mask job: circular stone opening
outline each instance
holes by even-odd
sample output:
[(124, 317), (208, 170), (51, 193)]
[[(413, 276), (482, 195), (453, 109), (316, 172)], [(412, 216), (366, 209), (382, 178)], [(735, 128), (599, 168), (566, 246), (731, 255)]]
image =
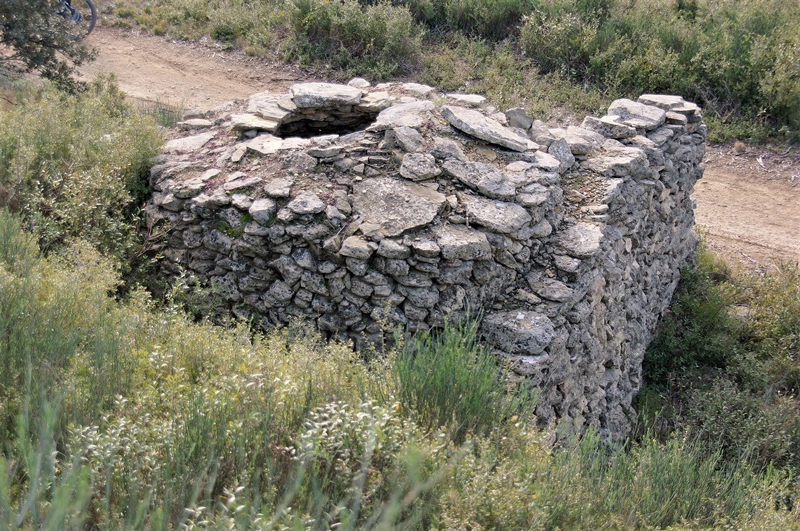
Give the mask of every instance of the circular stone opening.
[(344, 107), (333, 109), (305, 109), (296, 111), (282, 121), (275, 134), (282, 138), (294, 137), (309, 138), (331, 134), (342, 135), (364, 130), (375, 121), (378, 113), (358, 111), (353, 108)]

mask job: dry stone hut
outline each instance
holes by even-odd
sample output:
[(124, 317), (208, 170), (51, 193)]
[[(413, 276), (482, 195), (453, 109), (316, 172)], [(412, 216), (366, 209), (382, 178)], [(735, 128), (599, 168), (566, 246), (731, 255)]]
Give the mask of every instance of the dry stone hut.
[(483, 310), (482, 336), (516, 372), (533, 380), (543, 390), (537, 413), (543, 422), (559, 419), (578, 430), (590, 425), (613, 437), (624, 434), (630, 423), (632, 399), (641, 386), (642, 355), (696, 246), (691, 192), (701, 174), (706, 134), (699, 107), (676, 96), (644, 95), (637, 100), (616, 100), (603, 118), (586, 117), (581, 127), (550, 129), (518, 109), (500, 112), (478, 95), (442, 93), (424, 85), (408, 83), (372, 85), (357, 79), (346, 85), (311, 83), (295, 85), (285, 94), (262, 93), (209, 112), (188, 116), (152, 171), (153, 196), (148, 209), (149, 220), (169, 228), (162, 251), (172, 272), (189, 271), (212, 287), (221, 311), (254, 320), (267, 330), (298, 316), (314, 320), (322, 334), (359, 343), (381, 339), (386, 322), (412, 331), (433, 328), (470, 310)]

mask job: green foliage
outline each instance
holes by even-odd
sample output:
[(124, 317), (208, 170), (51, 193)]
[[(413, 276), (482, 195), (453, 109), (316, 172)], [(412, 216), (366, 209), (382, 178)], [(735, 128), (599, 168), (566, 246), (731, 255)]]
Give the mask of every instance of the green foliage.
[(452, 480), (447, 482), (438, 516), (441, 529), (644, 529), (663, 528), (678, 524), (678, 529), (709, 528), (727, 521), (735, 528), (745, 525), (758, 510), (764, 512), (763, 497), (779, 494), (785, 487), (779, 475), (759, 477), (742, 468), (722, 466), (719, 454), (707, 455), (699, 445), (673, 438), (662, 444), (649, 436), (627, 449), (610, 449), (593, 433), (588, 433), (581, 441), (553, 450), (545, 435), (517, 427), (506, 427), (496, 438), (478, 440), (476, 452), (467, 455), (453, 467)]
[(780, 467), (800, 468), (800, 416), (797, 411), (797, 396), (770, 396), (744, 389), (731, 379), (721, 378), (708, 385), (693, 389), (688, 396), (687, 419), (698, 427), (696, 438), (711, 448), (718, 448), (726, 458), (753, 463), (756, 467), (763, 468), (771, 464)]
[(646, 353), (644, 371), (647, 386), (641, 404), (662, 422), (687, 430), (706, 447), (718, 451), (727, 461), (748, 462), (759, 469), (771, 465), (800, 471), (800, 415), (797, 406), (800, 395), (800, 359), (797, 347), (800, 342), (800, 267), (783, 263), (776, 271), (766, 274), (750, 274), (732, 270), (708, 252), (701, 250), (697, 265), (685, 273), (668, 315), (663, 319), (659, 334)]
[(406, 8), (392, 5), (387, 2), (378, 2), (373, 5), (361, 6), (357, 0), (345, 0), (334, 2), (323, 0), (294, 0), (290, 17), (293, 33), (289, 55), (303, 62), (321, 61), (349, 74), (366, 74), (380, 79), (411, 71), (418, 59), (417, 55), (421, 46), (422, 31)]
[(152, 121), (136, 113), (127, 103), (112, 78), (101, 78), (90, 84), (88, 92), (73, 97), (49, 88), (40, 90), (29, 89), (21, 94), (16, 105), (0, 115), (0, 205), (21, 214), (25, 225), (38, 239), (45, 250), (78, 236), (90, 240), (100, 249), (119, 259), (129, 253), (136, 239), (134, 214), (141, 204), (147, 191), (150, 164), (163, 139)]
[(557, 71), (541, 76), (530, 60), (517, 56), (510, 47), (472, 39), (456, 34), (443, 39), (422, 57), (422, 67), (418, 74), (418, 80), (446, 91), (473, 92), (486, 95), (493, 102), (503, 108), (523, 106), (535, 117), (544, 120), (563, 119), (564, 114), (579, 114), (596, 113), (609, 103), (605, 96), (590, 87), (579, 87)]
[(531, 12), (538, 2), (533, 0), (402, 0), (395, 3), (407, 6), (418, 20), (422, 21), (431, 28), (441, 32), (445, 31), (454, 32), (459, 31), (469, 35), (495, 40), (500, 40), (512, 34), (523, 17)]
[(399, 384), (401, 404), (408, 409), (413, 409), (419, 423), (428, 430), (447, 425), (454, 439), (460, 441), (468, 434), (484, 434), (514, 415), (532, 411), (533, 403), (521, 392), (514, 394), (511, 384), (506, 385), (496, 359), (485, 346), (480, 346), (476, 320), (456, 323), (447, 320), (441, 333), (422, 333), (417, 335), (399, 355), (394, 366)]
[[(3, 428), (0, 432), (0, 528), (47, 529), (397, 529), (532, 529), (751, 528), (797, 529), (797, 508), (785, 503), (799, 495), (785, 475), (771, 469), (757, 475), (742, 462), (726, 463), (696, 442), (675, 437), (661, 444), (649, 435), (627, 448), (610, 448), (591, 432), (580, 441), (554, 445), (554, 433), (534, 428), (524, 416), (507, 418), (519, 396), (502, 394), (497, 364), (475, 347), (475, 324), (449, 325), (441, 335), (420, 337), (409, 350), (368, 362), (345, 345), (327, 344), (299, 324), (261, 337), (244, 328), (228, 329), (193, 322), (172, 308), (157, 309), (143, 292), (134, 292), (124, 303), (111, 299), (106, 293), (118, 280), (112, 266), (84, 244), (43, 259), (12, 215), (0, 212), (0, 386)], [(454, 426), (471, 430), (460, 440), (452, 438)], [(452, 406), (457, 423), (444, 410)]]
[(57, 14), (57, 4), (49, 1), (31, 0), (4, 0), (0, 6), (0, 42), (12, 50), (10, 57), (3, 56), (3, 63), (21, 64), (26, 72), (37, 71), (63, 88), (75, 89), (80, 86), (72, 77), (75, 68), (93, 57), (90, 51), (70, 34), (69, 22)]
[(732, 293), (722, 281), (729, 277), (729, 270), (709, 253), (701, 251), (696, 264), (683, 272), (681, 282), (673, 298), (668, 314), (664, 316), (660, 325), (660, 332), (649, 347), (644, 363), (644, 374), (651, 383), (665, 382), (674, 378), (676, 373), (687, 374), (700, 368), (721, 368), (728, 364), (739, 345), (736, 321), (729, 316), (728, 310), (733, 301)]
[(770, 0), (739, 0), (735, 2), (663, 2), (651, 0), (631, 1), (544, 0), (521, 28), (520, 41), (525, 54), (533, 59), (543, 72), (561, 71), (577, 81), (597, 84), (616, 94), (636, 95), (645, 92), (676, 93), (700, 103), (715, 114), (723, 124), (743, 118), (755, 122), (775, 124), (786, 135), (796, 134), (800, 124), (800, 64), (797, 51), (800, 46), (800, 11), (797, 4)]
[(88, 419), (110, 400), (128, 383), (120, 353), (118, 330), (109, 325), (114, 316), (114, 308), (107, 294), (116, 287), (118, 280), (110, 270), (110, 264), (86, 244), (72, 246), (61, 256), (51, 262), (34, 261), (36, 247), (31, 237), (22, 233), (18, 222), (5, 211), (0, 211), (0, 298), (0, 365), (4, 368), (0, 375), (0, 438), (13, 432), (14, 421), (26, 400), (31, 408), (38, 408), (42, 400), (53, 400), (58, 397), (59, 388), (56, 384), (79, 355), (85, 360), (85, 385), (78, 390), (86, 401), (79, 411), (81, 418)]

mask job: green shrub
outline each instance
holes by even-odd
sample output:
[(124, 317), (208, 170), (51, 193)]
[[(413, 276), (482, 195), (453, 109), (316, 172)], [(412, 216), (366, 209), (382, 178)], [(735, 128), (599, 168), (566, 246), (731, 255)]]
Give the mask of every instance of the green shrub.
[(407, 6), (418, 20), (426, 24), (432, 29), (440, 31), (460, 31), (469, 35), (486, 38), (493, 40), (500, 40), (512, 34), (523, 17), (531, 12), (537, 4), (536, 0), (402, 0), (398, 3)]
[(48, 88), (41, 91), (31, 89), (22, 95), (14, 108), (0, 115), (0, 205), (21, 214), (25, 225), (38, 239), (43, 249), (47, 250), (71, 238), (80, 237), (92, 241), (97, 247), (121, 260), (136, 241), (134, 213), (141, 205), (147, 192), (149, 167), (163, 140), (151, 121), (134, 113), (112, 79), (98, 79), (85, 94), (70, 96)]
[[(579, 442), (555, 442), (554, 433), (538, 430), (515, 408), (525, 406), (517, 393), (506, 395), (496, 361), (475, 345), (475, 323), (449, 324), (443, 334), (420, 336), (395, 358), (391, 353), (368, 364), (347, 345), (328, 344), (300, 325), (261, 336), (244, 328), (228, 329), (193, 322), (172, 308), (156, 308), (144, 293), (136, 290), (122, 303), (106, 294), (118, 278), (111, 265), (85, 244), (43, 258), (17, 221), (0, 212), (0, 512), (0, 528), (45, 529), (434, 529), (671, 529), (754, 528), (797, 529), (796, 488), (772, 467), (755, 474), (745, 461), (722, 462), (719, 451), (708, 452), (695, 440), (672, 437), (662, 444), (649, 435), (626, 447), (610, 448), (591, 432)], [(759, 412), (749, 400), (732, 401), (735, 408)], [(763, 435), (780, 435), (769, 421)], [(774, 331), (794, 321), (778, 319)], [(466, 430), (462, 439), (452, 437), (456, 429)], [(777, 440), (768, 450), (782, 450)]]
[(486, 95), (492, 102), (502, 108), (524, 106), (533, 117), (544, 120), (563, 120), (565, 115), (597, 113), (611, 102), (606, 96), (589, 86), (583, 87), (577, 85), (559, 72), (541, 75), (529, 59), (518, 56), (511, 47), (477, 40), (455, 34), (442, 39), (422, 57), (422, 66), (418, 75), (418, 80), (446, 91), (473, 92)]
[(797, 410), (796, 397), (766, 395), (743, 389), (734, 382), (724, 378), (716, 381), (707, 388), (694, 389), (688, 397), (686, 417), (694, 427), (697, 438), (710, 448), (718, 449), (727, 460), (748, 462), (762, 469), (771, 464), (775, 466), (800, 468), (800, 415)]
[(800, 267), (784, 263), (773, 272), (756, 274), (732, 270), (706, 251), (701, 250), (697, 265), (685, 272), (668, 314), (663, 318), (658, 335), (647, 350), (644, 363), (645, 388), (639, 405), (662, 424), (685, 430), (711, 451), (719, 452), (727, 462), (744, 462), (761, 470), (771, 465), (796, 471), (800, 468), (800, 413), (796, 407), (800, 398), (800, 362), (796, 348), (800, 340)]
[(643, 369), (645, 377), (651, 383), (664, 383), (675, 379), (677, 374), (690, 374), (699, 370), (727, 367), (735, 358), (735, 353), (740, 346), (737, 322), (729, 316), (728, 311), (733, 302), (732, 292), (725, 280), (730, 278), (730, 272), (725, 265), (708, 252), (700, 250), (696, 264), (684, 270), (680, 283), (673, 297), (673, 301), (668, 312), (661, 320), (659, 332), (648, 348)]
[[(449, 480), (440, 486), (440, 508), (437, 514), (438, 528), (515, 530), (520, 529), (683, 529), (723, 528), (726, 523), (733, 528), (760, 523), (774, 506), (774, 500), (787, 490), (786, 478), (778, 474), (759, 476), (741, 465), (723, 465), (719, 453), (709, 455), (700, 444), (675, 438), (661, 444), (650, 436), (626, 449), (609, 447), (591, 432), (578, 442), (554, 450), (546, 435), (517, 426), (504, 426), (490, 438), (476, 441), (476, 449), (454, 465)], [(790, 522), (792, 517), (782, 511), (776, 511), (780, 522)]]
[(799, 64), (797, 51), (800, 44), (800, 10), (797, 5), (775, 0), (738, 0), (734, 2), (684, 2), (672, 3), (648, 0), (639, 0), (629, 3), (611, 0), (601, 2), (581, 0), (544, 0), (522, 25), (520, 38), (522, 49), (544, 72), (562, 71), (578, 81), (599, 84), (614, 93), (633, 96), (646, 92), (671, 92), (699, 102), (723, 123), (743, 118), (762, 122), (766, 119), (784, 130), (785, 134), (795, 134), (800, 124)]
[(443, 426), (449, 428), (455, 440), (462, 440), (468, 434), (483, 434), (512, 416), (531, 410), (532, 404), (522, 392), (514, 393), (510, 383), (505, 382), (497, 360), (486, 347), (478, 343), (478, 321), (469, 321), (457, 323), (447, 321), (440, 333), (427, 332), (417, 335), (399, 354), (394, 366), (399, 384), (401, 404), (405, 407), (413, 410), (422, 426), (432, 430)]
[(391, 5), (387, 2), (379, 2), (373, 5), (361, 6), (357, 0), (346, 0), (331, 2), (324, 0), (294, 0), (291, 15), (292, 40), (289, 49), (290, 57), (298, 59), (302, 62), (324, 62), (348, 74), (368, 75), (379, 79), (410, 72), (417, 62), (423, 31), (415, 22), (410, 12), (404, 7)]
[(14, 431), (13, 425), (23, 403), (29, 402), (31, 408), (37, 409), (42, 400), (57, 401), (66, 388), (61, 384), (64, 373), (80, 358), (84, 361), (80, 385), (73, 398), (76, 403), (86, 400), (76, 411), (78, 418), (87, 420), (93, 417), (130, 383), (118, 332), (123, 328), (115, 326), (115, 308), (107, 292), (114, 290), (118, 281), (108, 261), (86, 244), (75, 244), (49, 262), (34, 260), (36, 247), (29, 236), (22, 236), (20, 225), (6, 211), (0, 211), (0, 297), (0, 387), (0, 438)]

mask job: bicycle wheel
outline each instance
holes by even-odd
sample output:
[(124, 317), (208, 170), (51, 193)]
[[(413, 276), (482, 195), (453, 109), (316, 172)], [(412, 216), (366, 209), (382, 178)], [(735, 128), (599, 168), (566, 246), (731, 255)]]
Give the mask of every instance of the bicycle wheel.
[(92, 0), (72, 0), (71, 2), (67, 1), (61, 1), (59, 7), (58, 14), (65, 20), (66, 30), (69, 34), (76, 38), (82, 38), (88, 35), (93, 29), (96, 23), (97, 16), (95, 7)]

